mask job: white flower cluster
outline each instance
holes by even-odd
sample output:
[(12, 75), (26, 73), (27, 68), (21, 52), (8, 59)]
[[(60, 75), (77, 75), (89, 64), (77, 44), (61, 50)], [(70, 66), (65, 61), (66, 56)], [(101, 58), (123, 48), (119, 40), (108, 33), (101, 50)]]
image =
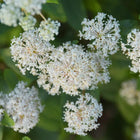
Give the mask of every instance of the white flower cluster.
[(28, 15), (29, 16), (22, 17), (18, 20), (20, 21), (19, 24), (24, 30), (25, 31), (29, 30), (34, 29), (34, 27), (36, 23), (36, 19), (32, 16)]
[(55, 40), (54, 35), (58, 35), (58, 30), (60, 26), (60, 23), (58, 21), (54, 21), (49, 18), (47, 20), (43, 21), (40, 23), (40, 27), (38, 28), (39, 34), (42, 38), (43, 36), (43, 39), (47, 41), (54, 40), (54, 38)]
[(130, 80), (122, 83), (122, 87), (120, 91), (121, 98), (122, 96), (127, 102), (127, 103), (131, 105), (140, 104), (140, 91), (137, 90), (137, 84), (135, 80)]
[(14, 6), (20, 8), (24, 10), (32, 15), (38, 14), (40, 11), (42, 7), (42, 4), (46, 2), (46, 0), (5, 0), (3, 1), (7, 4), (11, 4), (16, 5)]
[(64, 112), (64, 121), (68, 123), (68, 127), (64, 129), (68, 132), (76, 134), (85, 136), (87, 133), (87, 132), (92, 130), (98, 128), (99, 124), (97, 122), (98, 118), (102, 116), (102, 113), (103, 109), (101, 104), (98, 104), (97, 100), (92, 97), (92, 96), (88, 94), (90, 93), (86, 93), (85, 96), (81, 95), (80, 94), (80, 98), (75, 102), (77, 103), (69, 102), (71, 103), (67, 102), (65, 105), (65, 109), (66, 108)]
[(48, 42), (47, 42), (40, 37), (38, 31), (39, 30), (29, 30), (20, 35), (20, 37), (12, 39), (11, 47), (10, 47), (13, 60), (13, 61), (19, 63), (17, 64), (16, 64), (19, 68), (23, 75), (24, 74), (25, 76), (25, 72), (28, 71), (34, 75), (38, 75), (39, 72), (44, 69), (46, 65), (45, 65), (49, 60), (49, 53), (52, 49), (53, 51), (53, 46)]
[(6, 112), (13, 120), (15, 124), (14, 123), (13, 129), (22, 133), (26, 133), (30, 131), (30, 129), (34, 127), (38, 122), (39, 118), (39, 113), (43, 111), (43, 107), (41, 104), (40, 100), (38, 96), (38, 92), (36, 88), (34, 87), (30, 88), (25, 86), (27, 85), (23, 82), (19, 82), (16, 86), (14, 90), (10, 93), (8, 94), (4, 94), (3, 101), (4, 101), (2, 105), (3, 108)]
[(118, 48), (118, 43), (120, 39), (120, 33), (119, 24), (117, 20), (110, 15), (107, 15), (103, 13), (98, 13), (98, 14), (94, 19), (90, 20), (85, 18), (82, 23), (83, 28), (79, 35), (80, 37), (85, 39), (86, 40), (91, 40), (92, 42), (91, 44), (87, 44), (89, 45), (87, 46), (93, 50), (97, 50), (102, 52), (105, 57), (111, 54), (111, 55), (117, 52)]
[(122, 43), (122, 49), (123, 53), (124, 53), (130, 58), (132, 65), (130, 68), (130, 70), (134, 72), (134, 73), (139, 72), (140, 72), (140, 30), (136, 29), (133, 29), (127, 36), (127, 41), (126, 45), (125, 43)]
[(49, 93), (53, 95), (55, 94), (59, 94), (59, 90), (61, 87), (66, 94), (74, 95), (78, 95), (79, 92), (78, 89), (85, 90), (90, 88), (91, 89), (95, 89), (99, 83), (101, 83), (105, 82), (105, 83), (109, 82), (110, 76), (109, 78), (108, 67), (110, 63), (108, 59), (103, 59), (101, 55), (98, 53), (92, 53), (84, 52), (82, 48), (83, 46), (71, 44), (71, 42), (68, 42), (63, 44), (63, 46), (60, 46), (53, 51), (50, 56), (50, 61), (47, 66), (47, 76), (48, 74), (46, 81), (42, 80), (46, 77), (42, 75), (41, 74), (38, 83), (40, 86), (43, 85), (44, 89), (48, 91)]
[(0, 92), (0, 122), (2, 120), (4, 112), (4, 109), (3, 108), (5, 104), (4, 97), (4, 96), (3, 92)]
[[(39, 14), (41, 10), (42, 6), (42, 4), (46, 2), (46, 0), (4, 0), (4, 3), (0, 5), (0, 22), (9, 26), (14, 26), (14, 27), (18, 25), (18, 22), (21, 22), (19, 23), (23, 28), (23, 29), (27, 30), (34, 25), (36, 21), (35, 20), (33, 16), (31, 15)], [(25, 15), (30, 15), (26, 17)]]
[(22, 15), (22, 14), (19, 8), (16, 8), (14, 5), (10, 4), (11, 5), (2, 4), (0, 10), (0, 22), (5, 24), (9, 26), (17, 26), (17, 22)]
[(138, 119), (135, 124), (135, 132), (133, 136), (134, 140), (140, 140), (140, 117), (139, 115)]

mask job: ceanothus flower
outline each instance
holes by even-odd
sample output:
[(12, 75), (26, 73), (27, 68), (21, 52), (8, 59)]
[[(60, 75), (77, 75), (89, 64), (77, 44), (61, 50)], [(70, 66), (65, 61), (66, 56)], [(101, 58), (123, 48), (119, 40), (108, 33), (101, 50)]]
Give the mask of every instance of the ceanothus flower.
[(70, 95), (78, 95), (79, 93), (79, 89), (83, 90), (90, 89), (95, 89), (99, 83), (105, 83), (109, 82), (110, 76), (109, 78), (108, 66), (110, 65), (110, 61), (109, 60), (104, 58), (101, 54), (97, 53), (89, 53), (84, 51), (82, 45), (71, 44), (71, 42), (67, 42), (57, 48), (54, 49), (50, 55), (50, 61), (46, 66), (46, 71), (45, 71), (38, 76), (38, 85), (43, 87), (50, 95), (60, 94), (60, 89), (63, 89), (63, 92)]
[(35, 28), (35, 30), (29, 30), (25, 32), (23, 32), (20, 36), (20, 37), (12, 39), (11, 47), (10, 47), (13, 60), (13, 61), (17, 63), (18, 64), (16, 64), (24, 76), (26, 72), (27, 71), (34, 75), (38, 75), (40, 72), (41, 70), (42, 72), (44, 68), (45, 70), (46, 65), (49, 60), (49, 54), (53, 49), (55, 47), (48, 42), (47, 42), (40, 37), (38, 32)]
[(19, 8), (15, 7), (13, 4), (5, 5), (7, 4), (2, 4), (0, 10), (0, 22), (6, 25), (10, 26), (14, 26), (14, 27), (18, 25), (18, 23), (17, 23), (19, 19), (22, 15), (22, 13)]
[(120, 39), (120, 32), (118, 20), (117, 22), (116, 19), (111, 16), (113, 15), (109, 15), (102, 13), (98, 13), (98, 14), (94, 19), (90, 20), (85, 18), (81, 24), (82, 24), (82, 31), (78, 32), (81, 34), (79, 34), (80, 38), (84, 38), (86, 40), (90, 40), (91, 42), (91, 43), (87, 45), (87, 46), (93, 50), (97, 50), (102, 52), (102, 56), (103, 55), (106, 57), (115, 53), (116, 53), (119, 47), (118, 48), (118, 43)]
[(5, 98), (6, 98), (5, 101), (4, 109), (8, 115), (12, 118), (14, 122), (14, 126), (11, 127), (16, 131), (18, 131), (21, 133), (26, 133), (30, 131), (30, 129), (31, 129), (38, 123), (39, 119), (39, 114), (43, 111), (43, 107), (41, 104), (40, 100), (38, 96), (38, 92), (36, 88), (34, 87), (28, 88), (30, 87), (26, 87), (26, 83), (22, 82), (19, 82), (16, 86), (14, 90), (8, 94), (4, 94), (6, 95)]
[(132, 65), (130, 68), (130, 70), (134, 72), (135, 73), (140, 72), (140, 30), (138, 29), (133, 29), (127, 36), (127, 41), (126, 45), (125, 43), (122, 43), (122, 49), (123, 53), (124, 53), (130, 58)]
[(97, 123), (98, 119), (98, 118), (102, 116), (102, 112), (103, 110), (102, 105), (98, 103), (96, 99), (92, 97), (89, 93), (84, 94), (86, 95), (81, 95), (75, 103), (73, 102), (67, 102), (64, 107), (65, 107), (64, 115), (63, 120), (68, 123), (68, 127), (64, 129), (68, 132), (76, 134), (85, 136), (86, 134), (87, 136), (87, 132), (92, 130), (98, 128), (99, 124)]
[(36, 23), (36, 19), (32, 16), (28, 15), (29, 16), (24, 16), (19, 19), (19, 24), (24, 30), (25, 31), (31, 30), (35, 28), (34, 27)]
[(60, 26), (60, 23), (58, 21), (54, 21), (49, 18), (48, 19), (41, 22), (39, 28), (38, 27), (39, 34), (43, 39), (47, 41), (54, 40), (54, 38), (55, 40), (54, 35), (58, 35), (58, 31)]
[(128, 80), (130, 81), (126, 81), (122, 83), (122, 88), (120, 90), (120, 96), (124, 98), (128, 104), (132, 105), (139, 104), (140, 104), (140, 91), (138, 90), (137, 89), (137, 84), (136, 80)]
[(46, 0), (4, 0), (6, 4), (9, 4), (7, 5), (11, 4), (16, 5), (14, 6), (20, 8), (29, 13), (32, 15), (39, 14), (41, 10), (42, 6), (42, 4), (46, 2)]

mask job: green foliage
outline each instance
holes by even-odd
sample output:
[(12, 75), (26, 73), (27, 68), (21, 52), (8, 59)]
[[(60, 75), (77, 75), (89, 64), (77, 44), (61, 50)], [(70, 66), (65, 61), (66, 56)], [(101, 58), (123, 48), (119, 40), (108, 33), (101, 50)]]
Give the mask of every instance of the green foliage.
[(62, 116), (61, 116), (62, 111), (61, 98), (57, 96), (48, 96), (46, 102), (45, 106), (46, 106), (43, 113), (42, 113), (40, 117), (40, 121), (38, 125), (40, 127), (47, 130), (52, 131), (60, 131), (61, 127), (62, 120), (61, 119)]
[(66, 14), (68, 23), (76, 30), (82, 29), (81, 28), (81, 21), (84, 20), (82, 19), (86, 17), (86, 13), (85, 8), (83, 4), (83, 1), (81, 0), (61, 0), (61, 2), (63, 6), (65, 13)]
[(31, 140), (29, 137), (25, 136), (21, 139), (24, 140)]
[(59, 4), (58, 0), (47, 0), (47, 3), (52, 3)]
[(1, 124), (8, 127), (12, 127), (14, 124), (14, 122), (5, 111), (4, 114), (4, 115), (2, 119)]

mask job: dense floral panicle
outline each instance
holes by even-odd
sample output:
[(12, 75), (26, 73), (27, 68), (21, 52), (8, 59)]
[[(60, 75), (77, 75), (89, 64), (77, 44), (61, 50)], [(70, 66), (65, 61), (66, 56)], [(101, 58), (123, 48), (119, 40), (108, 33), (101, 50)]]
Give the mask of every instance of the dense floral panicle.
[(137, 90), (137, 85), (136, 80), (130, 80), (122, 83), (122, 88), (120, 90), (120, 95), (129, 103), (127, 104), (133, 105), (137, 103), (140, 104), (140, 91)]
[(32, 16), (28, 15), (29, 16), (22, 17), (18, 20), (20, 21), (19, 24), (25, 31), (29, 30), (34, 29), (34, 27), (36, 23), (36, 19)]
[(41, 104), (40, 100), (38, 96), (38, 92), (36, 88), (34, 87), (30, 88), (25, 86), (27, 85), (23, 82), (19, 82), (16, 86), (14, 90), (6, 96), (6, 98), (5, 109), (8, 114), (13, 120), (15, 124), (13, 127), (14, 130), (22, 133), (26, 133), (30, 131), (30, 129), (34, 127), (38, 122), (39, 118), (39, 113), (42, 112), (43, 108), (43, 107)]
[(43, 21), (40, 23), (40, 27), (38, 28), (39, 34), (42, 38), (43, 36), (43, 39), (47, 41), (54, 40), (54, 38), (55, 40), (54, 35), (58, 35), (58, 31), (60, 26), (60, 23), (58, 21), (54, 21), (49, 18), (47, 20)]
[(84, 137), (87, 133), (87, 132), (92, 130), (98, 128), (99, 124), (97, 122), (98, 118), (102, 116), (102, 113), (103, 109), (101, 104), (98, 104), (97, 100), (87, 93), (86, 92), (85, 96), (81, 95), (75, 103), (73, 102), (67, 102), (64, 107), (65, 107), (64, 116), (64, 121), (68, 123), (68, 127), (64, 129), (68, 132), (80, 135), (84, 135)]
[(37, 14), (39, 13), (42, 7), (42, 4), (46, 2), (46, 0), (4, 0), (6, 4), (11, 4), (15, 5), (15, 6), (20, 8), (24, 10), (32, 15)]
[(65, 93), (72, 95), (78, 95), (79, 91), (77, 90), (79, 89), (83, 90), (91, 88), (93, 89), (97, 88), (98, 83), (108, 82), (109, 80), (109, 74), (107, 70), (108, 67), (110, 63), (108, 59), (102, 59), (102, 56), (99, 56), (100, 54), (87, 53), (83, 51), (83, 46), (79, 45), (71, 44), (71, 42), (66, 42), (68, 43), (65, 43), (61, 46), (55, 49), (54, 50), (50, 56), (51, 61), (47, 64), (46, 69), (47, 74), (43, 73), (39, 75), (38, 84), (41, 86), (51, 94), (54, 95), (59, 93), (60, 88), (62, 88)]
[(0, 22), (9, 26), (17, 26), (18, 19), (19, 19), (22, 14), (22, 13), (19, 8), (17, 8), (13, 5), (12, 4), (8, 5), (2, 4), (0, 10)]
[(130, 68), (130, 70), (136, 73), (136, 72), (140, 72), (140, 30), (136, 29), (133, 29), (127, 36), (127, 41), (126, 45), (125, 43), (122, 43), (122, 49), (123, 53), (124, 53), (130, 58), (132, 65)]
[(23, 74), (25, 74), (26, 71), (30, 71), (33, 75), (38, 75), (39, 71), (43, 70), (49, 58), (49, 53), (53, 48), (53, 46), (48, 42), (47, 42), (40, 37), (37, 30), (30, 30), (21, 34), (20, 37), (12, 39), (11, 47), (10, 47), (13, 60), (18, 64), (15, 65), (17, 65), (22, 73)]
[(135, 132), (133, 136), (134, 140), (140, 140), (140, 116), (139, 116), (137, 121), (135, 123)]
[(120, 33), (119, 24), (117, 20), (110, 15), (107, 15), (103, 13), (98, 13), (98, 14), (94, 19), (90, 20), (85, 18), (82, 23), (83, 28), (79, 35), (80, 37), (85, 39), (87, 40), (91, 40), (92, 42), (91, 44), (87, 44), (89, 45), (87, 46), (94, 50), (96, 49), (102, 51), (104, 56), (108, 56), (110, 53), (111, 55), (117, 52), (118, 48), (118, 43), (120, 39)]

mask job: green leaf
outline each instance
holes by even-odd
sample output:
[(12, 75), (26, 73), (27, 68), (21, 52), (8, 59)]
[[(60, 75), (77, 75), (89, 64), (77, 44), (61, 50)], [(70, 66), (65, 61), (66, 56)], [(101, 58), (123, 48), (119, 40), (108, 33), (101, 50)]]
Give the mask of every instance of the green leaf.
[(58, 0), (47, 0), (47, 3), (52, 3), (59, 4)]
[(98, 13), (96, 12), (102, 11), (102, 9), (100, 3), (99, 4), (98, 0), (84, 0), (84, 3), (86, 7), (89, 11), (93, 12), (93, 14)]
[(4, 69), (4, 79), (11, 90), (13, 90), (18, 82), (18, 79), (16, 74), (10, 69), (6, 69), (5, 71)]
[(133, 29), (138, 27), (139, 25), (138, 21), (136, 20), (121, 20), (120, 22), (120, 26), (122, 38), (126, 40), (127, 34)]
[(45, 13), (51, 18), (54, 20), (58, 20), (62, 22), (66, 22), (67, 18), (66, 20), (66, 16), (64, 10), (62, 6), (62, 4), (56, 4), (48, 3), (44, 5), (43, 4), (43, 9), (44, 13)]
[(29, 137), (25, 136), (21, 139), (24, 140), (31, 140)]
[(118, 107), (122, 115), (128, 123), (134, 124), (138, 117), (139, 113), (139, 106), (137, 105), (133, 105), (133, 106), (128, 104), (124, 99), (119, 96), (117, 102)]
[(14, 122), (5, 111), (4, 114), (3, 118), (1, 122), (1, 124), (5, 126), (10, 127), (14, 126)]
[(82, 0), (61, 0), (61, 2), (62, 4), (67, 17), (68, 23), (76, 30), (80, 30), (81, 28), (81, 23), (86, 16), (86, 13), (84, 5)]
[(47, 130), (52, 131), (60, 131), (61, 129), (61, 116), (62, 118), (61, 110), (62, 110), (60, 102), (61, 98), (57, 96), (51, 96), (49, 95), (46, 101), (46, 105), (44, 110), (43, 112), (40, 116), (40, 121), (38, 125), (40, 127)]
[(3, 128), (4, 127), (0, 126), (0, 140), (3, 140)]
[(10, 49), (8, 48), (4, 49), (1, 49), (0, 52), (0, 59), (2, 59), (8, 67), (12, 69), (17, 75), (20, 81), (21, 80), (27, 82), (29, 84), (33, 82), (35, 79), (36, 81), (36, 78), (30, 75), (25, 75), (25, 76), (21, 74), (21, 73), (17, 67), (16, 67), (14, 62), (13, 62), (11, 58)]
[(88, 136), (76, 136), (76, 140), (94, 140), (92, 137)]

